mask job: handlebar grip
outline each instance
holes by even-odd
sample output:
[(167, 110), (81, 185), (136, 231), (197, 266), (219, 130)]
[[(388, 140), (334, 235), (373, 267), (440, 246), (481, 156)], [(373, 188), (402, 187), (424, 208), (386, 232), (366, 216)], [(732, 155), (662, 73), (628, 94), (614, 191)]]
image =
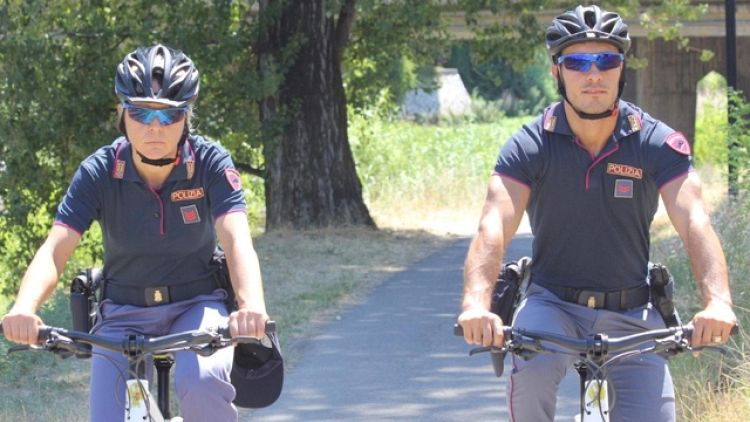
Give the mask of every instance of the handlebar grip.
[[(275, 333), (276, 331), (276, 322), (273, 320), (266, 321), (265, 332), (266, 334)], [(218, 327), (217, 332), (225, 338), (230, 338), (230, 331), (228, 326)]]
[[(48, 340), (50, 335), (52, 331), (61, 332), (68, 332), (64, 329), (44, 325), (40, 325), (38, 329), (38, 336), (37, 338), (39, 343), (42, 343)], [(4, 332), (3, 330), (2, 323), (0, 323), (0, 335), (4, 336)]]

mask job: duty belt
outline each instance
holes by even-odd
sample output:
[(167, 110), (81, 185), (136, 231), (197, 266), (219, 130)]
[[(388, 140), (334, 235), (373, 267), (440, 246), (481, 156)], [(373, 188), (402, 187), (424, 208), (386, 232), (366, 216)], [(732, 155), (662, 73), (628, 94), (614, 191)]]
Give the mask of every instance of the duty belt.
[(650, 293), (648, 285), (644, 283), (642, 285), (626, 289), (606, 292), (573, 288), (551, 285), (540, 285), (552, 292), (562, 300), (595, 309), (604, 309), (612, 311), (623, 311), (645, 305), (649, 300)]
[(187, 300), (201, 295), (213, 293), (218, 287), (214, 279), (203, 279), (186, 283), (167, 286), (140, 287), (123, 285), (106, 281), (104, 282), (103, 298), (112, 300), (114, 303), (145, 307), (161, 305)]

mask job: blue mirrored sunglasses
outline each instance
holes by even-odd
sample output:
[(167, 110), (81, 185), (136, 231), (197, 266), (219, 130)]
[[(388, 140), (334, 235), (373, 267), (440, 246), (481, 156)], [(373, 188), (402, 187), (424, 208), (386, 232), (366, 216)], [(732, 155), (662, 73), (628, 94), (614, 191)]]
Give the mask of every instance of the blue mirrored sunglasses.
[(604, 71), (616, 68), (624, 61), (624, 55), (620, 53), (610, 52), (604, 52), (602, 53), (576, 53), (560, 56), (557, 60), (557, 64), (562, 64), (566, 69), (581, 72), (588, 72), (594, 62), (600, 71)]
[(157, 109), (142, 107), (127, 103), (123, 103), (123, 107), (131, 118), (141, 124), (148, 125), (156, 118), (161, 126), (171, 125), (180, 121), (185, 117), (188, 107), (182, 107)]

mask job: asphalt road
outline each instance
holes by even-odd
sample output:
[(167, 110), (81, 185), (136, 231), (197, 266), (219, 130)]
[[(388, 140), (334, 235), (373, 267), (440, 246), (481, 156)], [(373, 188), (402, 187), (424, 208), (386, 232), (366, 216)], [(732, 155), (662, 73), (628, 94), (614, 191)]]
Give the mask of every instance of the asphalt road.
[[(495, 378), (488, 355), (468, 356), (469, 345), (453, 335), (452, 330), (460, 305), (463, 263), (469, 243), (469, 239), (462, 239), (415, 264), (407, 270), (395, 275), (373, 291), (366, 300), (343, 311), (338, 319), (332, 321), (304, 345), (302, 357), (292, 370), (287, 371), (284, 390), (279, 400), (271, 407), (254, 412), (251, 420), (267, 422), (306, 421), (431, 421), (505, 421), (510, 420), (505, 398), (506, 377)], [(578, 404), (576, 372), (571, 370), (562, 385), (556, 421), (573, 421)], [(530, 254), (532, 236), (520, 233), (512, 242), (506, 255), (506, 260), (517, 259)]]

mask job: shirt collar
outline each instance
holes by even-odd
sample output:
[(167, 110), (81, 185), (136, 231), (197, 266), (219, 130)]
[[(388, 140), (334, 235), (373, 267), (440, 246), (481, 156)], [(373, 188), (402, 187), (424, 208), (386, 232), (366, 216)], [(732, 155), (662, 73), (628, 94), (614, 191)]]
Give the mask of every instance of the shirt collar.
[[(641, 130), (642, 126), (642, 113), (640, 109), (625, 101), (619, 99), (617, 121), (614, 132), (615, 139), (621, 139)], [(566, 116), (562, 102), (556, 102), (544, 110), (542, 122), (544, 130), (548, 132), (566, 135), (575, 140), (575, 136), (570, 129)]]
[[(142, 181), (135, 168), (132, 157), (132, 147), (125, 137), (121, 137), (115, 143), (115, 157), (111, 173), (112, 178), (138, 182)], [(178, 163), (174, 168), (167, 179), (167, 181), (189, 180), (193, 177), (195, 170), (195, 155), (190, 135), (179, 150)]]

